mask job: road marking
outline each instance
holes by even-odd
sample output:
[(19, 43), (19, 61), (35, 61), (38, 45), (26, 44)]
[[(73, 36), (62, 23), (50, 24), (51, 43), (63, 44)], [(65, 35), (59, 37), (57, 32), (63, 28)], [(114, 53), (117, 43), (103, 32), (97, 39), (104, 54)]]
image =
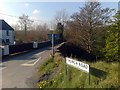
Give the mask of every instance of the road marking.
[(6, 68), (7, 67), (0, 67), (0, 70), (2, 70)]
[(1, 62), (0, 65), (0, 70), (2, 70), (6, 68)]
[(35, 59), (36, 60), (31, 60), (25, 63), (28, 63), (26, 64), (33, 62), (37, 60)]
[(0, 63), (0, 66), (2, 66), (2, 63)]
[[(25, 66), (34, 66), (41, 58), (42, 57), (39, 58), (36, 60), (37, 59), (29, 61), (23, 64), (20, 65)], [(35, 62), (31, 64), (30, 65), (31, 62)]]
[[(23, 64), (21, 64), (22, 66), (34, 66), (41, 59), (41, 57), (37, 59), (31, 60)], [(39, 55), (45, 52), (45, 51), (40, 52), (40, 53), (34, 55)], [(31, 58), (28, 58), (28, 59), (31, 59)], [(33, 64), (32, 62), (34, 62)], [(31, 64), (32, 63), (32, 64)]]

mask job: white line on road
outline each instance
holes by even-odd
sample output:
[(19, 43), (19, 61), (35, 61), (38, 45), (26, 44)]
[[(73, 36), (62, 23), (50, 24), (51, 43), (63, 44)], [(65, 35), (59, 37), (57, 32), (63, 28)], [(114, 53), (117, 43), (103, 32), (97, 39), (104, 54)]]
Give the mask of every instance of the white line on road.
[[(34, 66), (41, 58), (40, 56), (40, 58), (32, 60), (29, 61), (23, 64), (20, 65), (24, 66)], [(43, 51), (37, 54), (34, 55), (39, 55), (45, 52), (46, 51)], [(33, 63), (31, 65), (31, 62), (35, 62)]]
[(1, 66), (4, 64), (0, 63), (0, 67)]
[(0, 67), (0, 70), (2, 70), (6, 68), (7, 67)]
[[(37, 60), (35, 59), (36, 60), (29, 61), (23, 64), (21, 64), (22, 66), (34, 66), (41, 59), (41, 57), (39, 58)], [(34, 63), (30, 64), (30, 62), (34, 62)], [(34, 61), (35, 61), (35, 62)]]
[(4, 63), (0, 63), (0, 70), (2, 70), (6, 68), (3, 64)]
[(31, 60), (25, 63), (30, 63), (36, 61), (36, 59), (32, 60)]

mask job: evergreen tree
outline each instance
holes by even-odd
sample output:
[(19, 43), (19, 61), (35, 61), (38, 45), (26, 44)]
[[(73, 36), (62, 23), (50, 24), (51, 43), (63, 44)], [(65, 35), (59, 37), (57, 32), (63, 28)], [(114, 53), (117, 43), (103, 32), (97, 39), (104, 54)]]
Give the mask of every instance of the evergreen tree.
[(112, 18), (114, 18), (113, 23), (113, 24), (109, 26), (108, 35), (106, 39), (106, 45), (104, 49), (105, 53), (105, 57), (109, 60), (107, 61), (116, 61), (114, 60), (120, 61), (119, 54), (120, 56), (120, 47), (119, 49), (120, 43), (120, 11), (118, 11), (114, 17)]

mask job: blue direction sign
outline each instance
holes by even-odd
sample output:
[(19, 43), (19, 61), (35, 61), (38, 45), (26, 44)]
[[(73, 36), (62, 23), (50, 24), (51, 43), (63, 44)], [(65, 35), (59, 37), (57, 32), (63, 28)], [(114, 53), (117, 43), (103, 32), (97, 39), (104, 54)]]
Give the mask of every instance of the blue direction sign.
[[(59, 35), (57, 34), (53, 34), (54, 40), (54, 41), (59, 39)], [(48, 38), (52, 41), (52, 34), (48, 34)]]
[(48, 34), (48, 38), (49, 38), (52, 44), (52, 57), (54, 57), (54, 48), (55, 40), (58, 40), (59, 39), (59, 35), (57, 34)]

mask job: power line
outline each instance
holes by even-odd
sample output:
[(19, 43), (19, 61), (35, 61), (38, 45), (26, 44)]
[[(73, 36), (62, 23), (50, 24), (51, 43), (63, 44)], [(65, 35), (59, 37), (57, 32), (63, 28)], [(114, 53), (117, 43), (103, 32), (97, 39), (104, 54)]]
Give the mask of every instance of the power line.
[[(19, 16), (12, 15), (1, 13), (0, 14), (3, 15), (16, 18), (19, 19), (20, 19)], [(42, 21), (40, 20), (32, 19), (30, 20), (37, 21)]]
[(0, 14), (12, 17), (19, 18), (16, 16), (10, 15), (2, 13), (0, 13)]

